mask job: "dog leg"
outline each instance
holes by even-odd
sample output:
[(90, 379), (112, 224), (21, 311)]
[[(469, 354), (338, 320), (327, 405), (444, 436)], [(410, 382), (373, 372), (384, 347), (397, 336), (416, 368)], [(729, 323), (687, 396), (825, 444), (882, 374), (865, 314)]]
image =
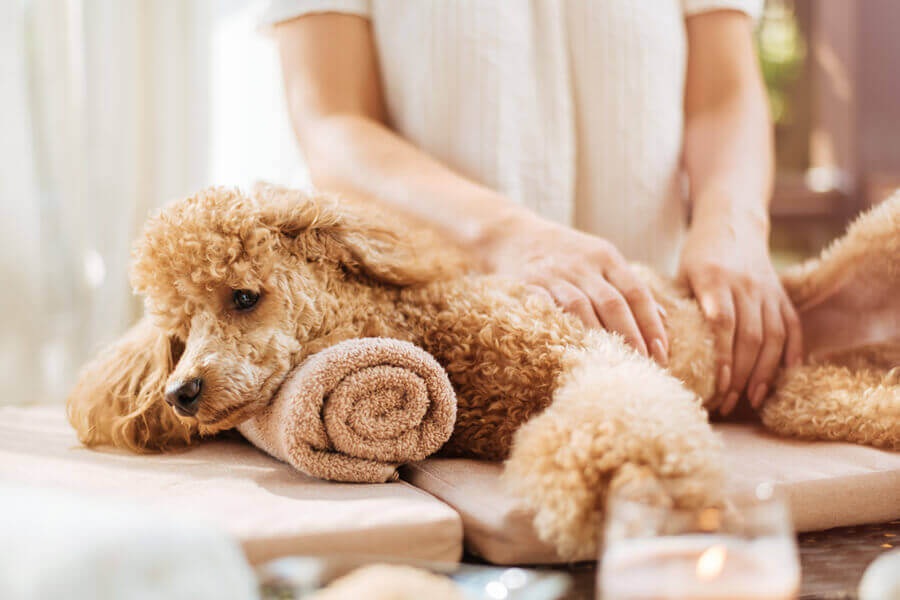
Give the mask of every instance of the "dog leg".
[(774, 396), (764, 405), (761, 414), (764, 425), (776, 433), (799, 438), (853, 442), (900, 451), (900, 366), (889, 370), (877, 368), (850, 369), (843, 365), (823, 364), (819, 365), (805, 365), (784, 370), (778, 380)]
[[(586, 349), (572, 350), (565, 356), (565, 368), (549, 408), (525, 424), (517, 433), (503, 474), (509, 487), (521, 496), (536, 514), (535, 524), (539, 537), (553, 544), (563, 558), (593, 555), (610, 484), (615, 478), (618, 486), (645, 477), (648, 472), (659, 481), (667, 499), (677, 506), (700, 506), (716, 503), (721, 487), (722, 471), (720, 441), (712, 431), (697, 396), (647, 358), (642, 358), (612, 335), (589, 334)], [(645, 489), (648, 502), (662, 501), (658, 485), (629, 486), (631, 495)]]
[[(900, 364), (900, 193), (861, 217), (819, 257), (784, 272), (782, 282), (797, 307), (804, 333), (805, 365), (782, 371), (761, 414), (765, 426), (781, 434), (814, 439), (839, 440), (896, 448), (900, 392), (891, 371)], [(711, 349), (712, 333), (687, 290), (646, 270), (641, 273), (668, 314), (667, 325), (670, 342), (670, 372), (702, 397), (711, 411), (713, 355)]]
[(717, 399), (715, 395), (715, 356), (713, 331), (711, 325), (704, 317), (699, 305), (684, 283), (663, 278), (645, 266), (633, 265), (638, 274), (650, 288), (657, 302), (665, 312), (664, 322), (669, 344), (668, 372), (699, 396), (704, 406), (711, 411), (718, 405), (711, 404)]
[(810, 439), (840, 440), (900, 450), (900, 382), (897, 377), (900, 361), (900, 193), (857, 219), (848, 229), (847, 234), (837, 240), (817, 258), (786, 272), (782, 281), (798, 310), (803, 327), (808, 364), (783, 371), (776, 384), (774, 394), (764, 406), (761, 416), (766, 427), (781, 434)]

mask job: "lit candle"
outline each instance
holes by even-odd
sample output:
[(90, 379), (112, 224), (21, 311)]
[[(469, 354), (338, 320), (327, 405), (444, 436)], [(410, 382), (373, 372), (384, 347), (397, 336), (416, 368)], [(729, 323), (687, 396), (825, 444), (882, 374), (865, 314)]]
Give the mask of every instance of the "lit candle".
[(795, 596), (799, 582), (799, 569), (792, 540), (781, 537), (762, 537), (750, 539), (710, 534), (679, 535), (618, 540), (604, 552), (600, 573), (600, 585), (604, 600), (686, 599), (728, 599), (732, 600), (789, 599)]

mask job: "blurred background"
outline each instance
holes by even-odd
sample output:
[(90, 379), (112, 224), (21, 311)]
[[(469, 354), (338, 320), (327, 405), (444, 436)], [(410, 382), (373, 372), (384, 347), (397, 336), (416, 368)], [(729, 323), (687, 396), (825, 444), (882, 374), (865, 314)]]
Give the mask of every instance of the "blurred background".
[[(261, 6), (244, 0), (3, 0), (0, 11), (0, 283), (0, 404), (61, 403), (80, 365), (140, 315), (140, 302), (130, 294), (127, 279), (128, 249), (135, 233), (151, 208), (210, 184), (244, 184), (259, 178), (300, 186), (308, 180), (287, 120), (276, 48), (255, 29)], [(877, 202), (900, 184), (900, 34), (900, 1), (768, 0), (756, 36), (776, 129), (778, 176), (772, 207), (774, 252), (780, 265), (803, 259), (834, 237), (857, 212)]]

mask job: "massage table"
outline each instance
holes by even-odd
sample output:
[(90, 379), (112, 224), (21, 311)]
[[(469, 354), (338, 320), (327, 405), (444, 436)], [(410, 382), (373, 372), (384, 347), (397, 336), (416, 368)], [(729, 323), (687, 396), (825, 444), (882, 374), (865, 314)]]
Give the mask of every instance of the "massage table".
[[(0, 408), (0, 481), (59, 489), (106, 498), (114, 498), (210, 523), (236, 538), (252, 564), (291, 554), (356, 553), (425, 560), (457, 561), (464, 548), (488, 561), (500, 564), (562, 563), (553, 550), (538, 540), (531, 526), (531, 516), (516, 498), (504, 492), (499, 477), (501, 465), (458, 459), (432, 458), (403, 468), (401, 480), (383, 484), (348, 484), (317, 481), (270, 457), (240, 439), (216, 439), (177, 453), (137, 455), (114, 449), (89, 450), (80, 445), (66, 421), (63, 407)], [(774, 486), (789, 502), (798, 532), (900, 519), (900, 454), (849, 444), (785, 440), (766, 433), (752, 425), (717, 424), (725, 442), (732, 492), (751, 492), (760, 484)]]
[(6, 408), (0, 408), (0, 480), (38, 487), (64, 489), (80, 495), (93, 495), (105, 500), (119, 500), (219, 527), (237, 539), (252, 565), (289, 554), (336, 553), (380, 554), (401, 558), (456, 562), (461, 557), (463, 537), (460, 516), (449, 506), (402, 480), (384, 484), (339, 484), (314, 479), (271, 457), (240, 439), (211, 440), (181, 452), (139, 455), (112, 448), (88, 449), (79, 444), (62, 407)]

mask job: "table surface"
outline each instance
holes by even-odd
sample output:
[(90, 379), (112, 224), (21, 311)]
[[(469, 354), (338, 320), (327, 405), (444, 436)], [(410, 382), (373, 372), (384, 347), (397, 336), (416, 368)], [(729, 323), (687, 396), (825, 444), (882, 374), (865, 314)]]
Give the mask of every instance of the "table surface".
[[(882, 524), (837, 528), (820, 532), (800, 534), (798, 540), (802, 570), (802, 579), (799, 600), (856, 600), (858, 584), (867, 566), (881, 554), (900, 547), (900, 519)], [(574, 577), (574, 587), (564, 600), (593, 600), (600, 597), (595, 592), (596, 567), (594, 563), (581, 563), (564, 570)]]

